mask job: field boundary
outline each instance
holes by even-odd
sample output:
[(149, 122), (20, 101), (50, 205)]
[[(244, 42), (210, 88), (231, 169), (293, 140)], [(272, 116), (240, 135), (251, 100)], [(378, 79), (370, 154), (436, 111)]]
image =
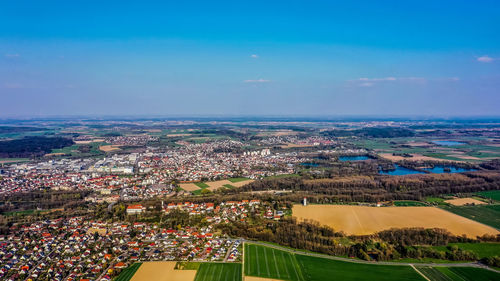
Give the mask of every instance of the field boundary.
[[(408, 266), (414, 265), (414, 263), (393, 262), (377, 261), (379, 262), (371, 261), (366, 261), (340, 257), (317, 253), (301, 252), (303, 251), (288, 248), (281, 246), (270, 244), (265, 242), (244, 240), (243, 243), (245, 243), (268, 247), (283, 251), (294, 254), (328, 259), (347, 262), (363, 264), (378, 265)], [(469, 262), (465, 263), (419, 263), (418, 266), (441, 267), (472, 267), (485, 269), (499, 273), (500, 271), (482, 264), (475, 262)]]
[[(471, 218), (466, 217), (457, 213), (451, 212), (450, 210), (443, 208), (439, 206), (436, 207), (439, 208), (452, 214), (468, 219), (483, 225), (489, 227), (496, 229), (499, 231), (500, 231), (500, 228), (494, 227), (496, 226), (489, 225)], [(499, 204), (491, 204), (489, 205), (476, 205), (482, 207), (486, 206), (497, 205)], [(474, 206), (452, 206), (455, 207), (459, 207), (457, 208), (464, 207), (476, 207)]]
[(430, 279), (421, 272), (412, 264), (409, 266), (412, 268), (419, 274), (428, 281), (432, 281)]

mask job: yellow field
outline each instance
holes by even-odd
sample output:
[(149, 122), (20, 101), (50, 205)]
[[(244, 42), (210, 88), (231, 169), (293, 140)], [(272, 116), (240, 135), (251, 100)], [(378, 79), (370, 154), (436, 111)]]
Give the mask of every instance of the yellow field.
[(282, 145), (279, 147), (284, 148), (298, 148), (311, 147), (314, 145), (310, 144), (301, 144), (287, 143), (286, 145)]
[(442, 159), (430, 157), (419, 154), (410, 154), (414, 157), (406, 157), (394, 155), (391, 153), (381, 153), (380, 156), (386, 159), (393, 161), (399, 161), (403, 160), (414, 161), (451, 161), (449, 160)]
[(182, 183), (178, 185), (184, 190), (192, 192), (193, 191), (200, 189), (200, 187), (199, 187), (193, 183)]
[(108, 152), (116, 150), (119, 150), (120, 145), (107, 145), (103, 146), (99, 146), (99, 148), (101, 151)]
[(210, 186), (206, 189), (210, 189), (208, 190), (213, 191), (222, 187), (227, 184), (228, 184), (235, 187), (240, 187), (246, 184), (253, 182), (253, 180), (239, 181), (241, 182), (232, 183), (231, 181), (227, 180), (218, 180), (220, 181), (206, 182), (205, 183)]
[(43, 155), (46, 157), (54, 156), (58, 156), (65, 155), (65, 153), (50, 153), (48, 154)]
[(132, 278), (131, 281), (190, 281), (194, 280), (196, 274), (196, 270), (175, 270), (174, 267), (177, 262), (173, 261), (174, 262), (144, 262)]
[(485, 204), (487, 203), (471, 198), (459, 198), (455, 199), (445, 200), (444, 202), (457, 206), (462, 206), (468, 204), (473, 204), (478, 205)]
[(104, 139), (90, 139), (92, 140), (77, 141), (73, 141), (77, 144), (89, 144), (93, 142), (104, 142)]
[(392, 228), (420, 227), (427, 228), (444, 228), (456, 235), (460, 235), (464, 234), (470, 237), (474, 237), (489, 234), (495, 235), (500, 233), (499, 231), (493, 228), (468, 219), (451, 213), (435, 207), (373, 207), (359, 206), (337, 205), (310, 205), (305, 207), (301, 205), (294, 205), (293, 210), (293, 216), (302, 219), (309, 219), (314, 220), (331, 227), (337, 231), (343, 231), (347, 234), (365, 235)]
[(233, 185), (232, 184), (229, 180), (221, 180), (217, 181), (209, 182), (204, 182), (210, 187), (206, 188), (211, 191), (213, 191), (222, 187), (223, 187), (223, 185), (229, 184)]
[(296, 135), (299, 133), (291, 130), (282, 130), (280, 131), (270, 131), (260, 132), (256, 135), (259, 136), (283, 136), (292, 135)]

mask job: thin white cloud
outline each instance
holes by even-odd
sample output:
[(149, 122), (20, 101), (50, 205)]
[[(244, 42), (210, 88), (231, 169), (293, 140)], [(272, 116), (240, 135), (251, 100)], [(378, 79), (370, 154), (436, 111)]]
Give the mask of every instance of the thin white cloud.
[(20, 55), (16, 53), (14, 54), (5, 54), (5, 57), (8, 58), (16, 58), (20, 57)]
[(242, 81), (245, 83), (266, 83), (271, 82), (271, 80), (261, 79), (258, 79), (254, 80), (246, 80)]
[(259, 55), (255, 54), (253, 54), (249, 57), (256, 59), (259, 58)]
[(486, 55), (479, 57), (477, 59), (478, 62), (489, 63), (495, 60), (495, 59)]
[(363, 87), (370, 87), (374, 86), (374, 83), (370, 82), (366, 82), (362, 83), (358, 86)]
[(394, 77), (386, 77), (384, 78), (360, 78), (356, 80), (361, 81), (376, 82), (383, 81), (395, 81), (398, 79)]
[(388, 77), (374, 78), (370, 78), (364, 77), (352, 80), (348, 80), (347, 82), (349, 82), (360, 87), (371, 87), (376, 85), (380, 83), (404, 82), (421, 83), (426, 83), (428, 79), (421, 77), (394, 77), (390, 76)]

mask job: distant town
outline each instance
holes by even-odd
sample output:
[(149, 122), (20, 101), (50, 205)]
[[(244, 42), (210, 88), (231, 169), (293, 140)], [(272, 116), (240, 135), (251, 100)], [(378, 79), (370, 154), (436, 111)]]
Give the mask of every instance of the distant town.
[[(416, 273), (407, 261), (435, 270), (433, 263), (460, 263), (463, 267), (498, 275), (500, 240), (498, 217), (500, 178), (500, 122), (493, 121), (401, 120), (321, 120), (311, 121), (287, 120), (248, 120), (244, 121), (170, 120), (60, 120), (11, 121), (0, 126), (0, 198), (0, 280), (128, 280), (145, 265), (154, 262), (174, 262), (174, 271), (195, 270), (200, 274), (206, 271), (205, 267), (222, 266), (217, 272), (245, 276), (257, 276), (287, 280), (307, 280), (298, 273), (313, 268), (317, 264), (281, 267), (289, 255), (303, 259), (296, 251), (304, 251), (323, 259), (330, 257), (346, 262), (385, 262), (389, 267), (396, 263), (409, 266), (408, 276), (427, 272)], [(264, 255), (273, 263), (260, 264), (254, 257)]]

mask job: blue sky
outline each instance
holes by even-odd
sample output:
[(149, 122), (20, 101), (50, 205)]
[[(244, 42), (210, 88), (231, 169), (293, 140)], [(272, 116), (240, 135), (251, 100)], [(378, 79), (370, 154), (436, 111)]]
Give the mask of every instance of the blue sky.
[(435, 116), (500, 115), (500, 1), (209, 1), (80, 1), (18, 1), (0, 3), (0, 116), (77, 115), (319, 115), (431, 115)]

